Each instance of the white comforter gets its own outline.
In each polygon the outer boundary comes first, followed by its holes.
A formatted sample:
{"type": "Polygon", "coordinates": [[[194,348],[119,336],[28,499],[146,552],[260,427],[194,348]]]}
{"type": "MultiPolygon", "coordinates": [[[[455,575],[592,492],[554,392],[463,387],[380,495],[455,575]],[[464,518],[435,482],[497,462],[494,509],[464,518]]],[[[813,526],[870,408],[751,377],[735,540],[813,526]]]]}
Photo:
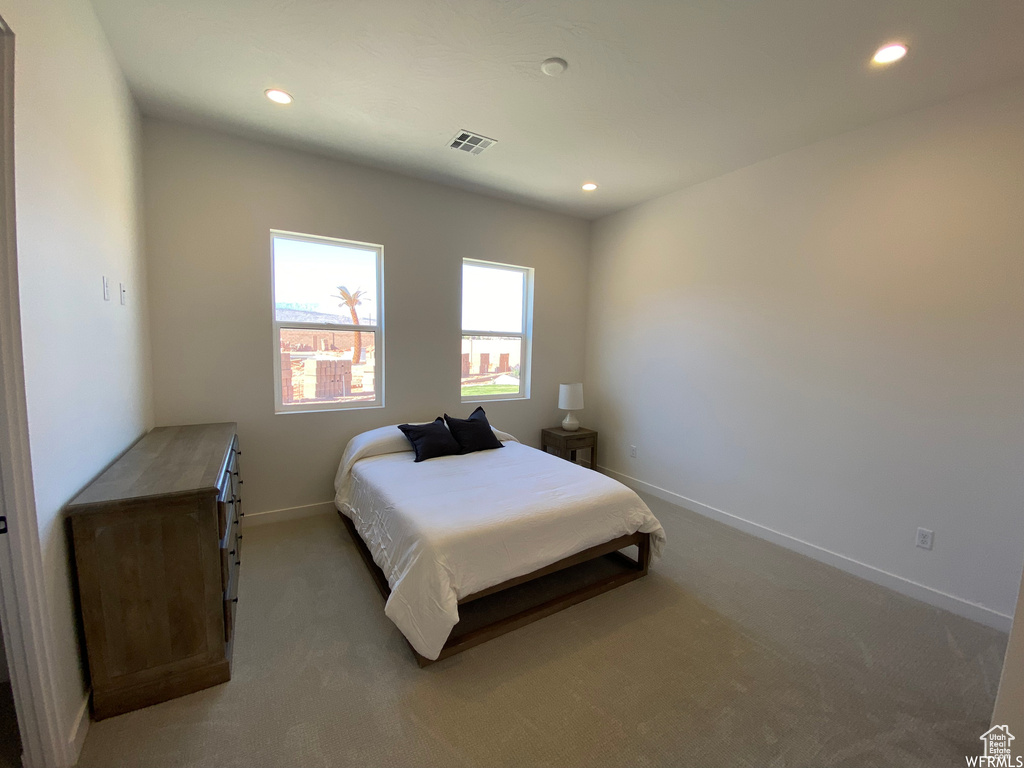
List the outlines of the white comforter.
{"type": "Polygon", "coordinates": [[[396,427],[385,427],[358,435],[347,446],[335,483],[337,508],[350,518],[388,580],[391,592],[384,611],[420,654],[435,660],[459,618],[456,602],[463,597],[540,568],[602,542],[639,531],[651,534],[652,552],[658,557],[665,539],[663,528],[636,493],[611,478],[518,443],[511,435],[494,430],[505,447],[415,463],[410,444],[396,427]]]}

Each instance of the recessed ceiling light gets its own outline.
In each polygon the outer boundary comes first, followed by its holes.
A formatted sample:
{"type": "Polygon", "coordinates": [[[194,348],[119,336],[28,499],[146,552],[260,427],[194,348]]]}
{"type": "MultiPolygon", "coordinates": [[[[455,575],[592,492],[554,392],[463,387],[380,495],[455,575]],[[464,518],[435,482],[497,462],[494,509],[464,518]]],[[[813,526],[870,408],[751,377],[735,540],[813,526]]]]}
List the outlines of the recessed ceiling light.
{"type": "Polygon", "coordinates": [[[582,190],[587,191],[593,191],[597,189],[598,185],[592,182],[587,182],[582,185],[582,190]]]}
{"type": "Polygon", "coordinates": [[[903,58],[907,53],[907,46],[901,43],[892,43],[879,48],[873,56],[872,61],[877,64],[889,64],[897,61],[903,58]]]}
{"type": "Polygon", "coordinates": [[[563,58],[553,57],[545,60],[541,65],[541,69],[544,74],[552,77],[556,77],[564,73],[569,65],[563,58]]]}
{"type": "Polygon", "coordinates": [[[264,92],[267,98],[279,104],[290,104],[293,100],[292,96],[283,90],[275,89],[269,89],[264,92]]]}

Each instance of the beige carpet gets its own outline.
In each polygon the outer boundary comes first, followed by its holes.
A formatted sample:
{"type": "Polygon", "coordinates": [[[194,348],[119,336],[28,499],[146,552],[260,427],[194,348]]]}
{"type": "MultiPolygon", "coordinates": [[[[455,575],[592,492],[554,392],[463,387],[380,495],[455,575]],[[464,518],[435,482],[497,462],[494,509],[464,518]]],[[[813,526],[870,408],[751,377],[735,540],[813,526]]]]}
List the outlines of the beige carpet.
{"type": "Polygon", "coordinates": [[[79,766],[396,766],[700,766],[857,766],[964,766],[964,754],[976,754],[992,708],[1006,635],[908,599],[656,499],[647,499],[669,533],[667,554],[647,577],[421,671],[395,627],[383,615],[381,600],[339,519],[322,517],[251,529],[246,532],[233,681],[225,685],[91,726],[79,766]]]}

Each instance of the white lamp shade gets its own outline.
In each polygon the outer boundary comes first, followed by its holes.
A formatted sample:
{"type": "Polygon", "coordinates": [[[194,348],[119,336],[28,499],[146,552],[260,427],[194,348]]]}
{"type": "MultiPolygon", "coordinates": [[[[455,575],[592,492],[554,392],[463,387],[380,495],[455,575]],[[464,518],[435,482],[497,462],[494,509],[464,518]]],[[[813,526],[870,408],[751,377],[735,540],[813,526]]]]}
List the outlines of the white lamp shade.
{"type": "Polygon", "coordinates": [[[570,384],[560,384],[558,407],[562,410],[579,410],[584,408],[583,383],[572,383],[570,384]]]}

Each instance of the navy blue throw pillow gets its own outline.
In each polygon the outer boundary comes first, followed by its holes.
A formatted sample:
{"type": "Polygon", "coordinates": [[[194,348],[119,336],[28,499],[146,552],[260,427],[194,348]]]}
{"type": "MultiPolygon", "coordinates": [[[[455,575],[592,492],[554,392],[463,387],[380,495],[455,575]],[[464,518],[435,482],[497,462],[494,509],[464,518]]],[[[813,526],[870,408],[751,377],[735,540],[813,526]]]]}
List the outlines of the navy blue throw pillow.
{"type": "Polygon", "coordinates": [[[414,447],[416,457],[414,462],[419,462],[433,458],[451,455],[457,455],[462,452],[460,445],[449,431],[441,417],[437,417],[433,423],[415,425],[403,424],[398,427],[414,447]]]}
{"type": "Polygon", "coordinates": [[[463,454],[484,450],[505,447],[493,432],[482,407],[477,407],[468,419],[459,419],[444,415],[444,420],[453,436],[460,446],[463,454]]]}

